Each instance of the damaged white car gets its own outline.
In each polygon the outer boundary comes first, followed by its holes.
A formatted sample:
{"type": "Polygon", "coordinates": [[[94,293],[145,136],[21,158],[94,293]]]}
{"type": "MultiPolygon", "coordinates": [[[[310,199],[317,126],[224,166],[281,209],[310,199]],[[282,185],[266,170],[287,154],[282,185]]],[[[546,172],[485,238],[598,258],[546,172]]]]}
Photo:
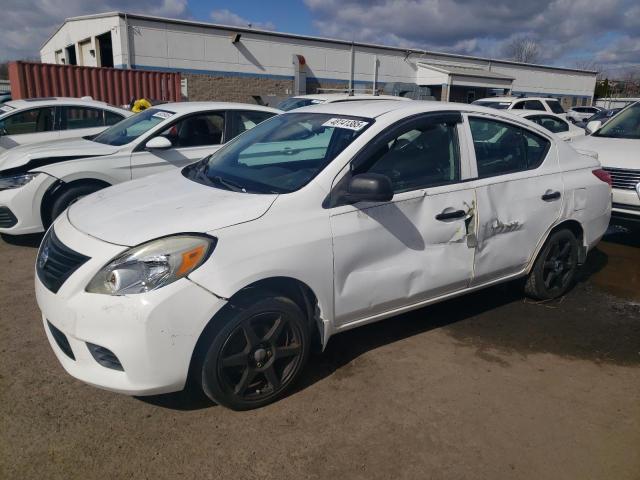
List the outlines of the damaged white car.
{"type": "Polygon", "coordinates": [[[333,334],[494,284],[525,276],[527,294],[544,300],[562,295],[570,288],[579,264],[607,229],[611,207],[610,179],[594,158],[581,155],[546,130],[530,122],[483,107],[430,102],[380,101],[310,106],[269,119],[200,162],[176,171],[118,185],[81,199],[60,216],[43,240],[37,259],[36,293],[46,333],[59,361],[72,376],[94,385],[125,394],[146,395],[181,390],[190,375],[214,401],[236,410],[259,407],[280,398],[301,373],[313,345],[323,348],[333,334]]]}

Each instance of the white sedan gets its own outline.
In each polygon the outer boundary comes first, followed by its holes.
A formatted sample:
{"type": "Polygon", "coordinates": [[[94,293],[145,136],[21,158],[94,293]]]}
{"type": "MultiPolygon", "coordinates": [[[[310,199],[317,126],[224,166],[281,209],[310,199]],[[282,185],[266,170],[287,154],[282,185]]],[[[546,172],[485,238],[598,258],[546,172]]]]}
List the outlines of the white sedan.
{"type": "Polygon", "coordinates": [[[77,139],[17,147],[0,155],[0,233],[16,235],[41,232],[73,202],[79,198],[114,184],[185,166],[211,153],[232,138],[280,112],[273,108],[235,103],[186,102],[169,104],[146,110],[115,125],[98,135],[77,139]]]}
{"type": "Polygon", "coordinates": [[[573,142],[574,148],[597,153],[597,157],[605,169],[611,175],[613,182],[613,216],[618,221],[640,225],[640,101],[625,108],[603,125],[601,121],[590,122],[589,127],[594,130],[593,134],[573,142]]]}
{"type": "Polygon", "coordinates": [[[547,130],[555,134],[562,139],[566,141],[571,141],[577,137],[581,137],[585,135],[585,130],[574,125],[563,118],[562,116],[546,112],[531,110],[510,110],[510,113],[523,117],[541,126],[547,130]]]}
{"type": "Polygon", "coordinates": [[[8,101],[0,106],[0,152],[22,145],[72,138],[76,138],[99,133],[108,127],[132,115],[129,111],[87,98],[74,98],[55,97],[49,98],[18,100],[8,101]]]}
{"type": "Polygon", "coordinates": [[[79,200],[56,221],[43,240],[37,259],[36,293],[45,331],[58,360],[71,375],[93,385],[125,394],[144,395],[181,390],[190,374],[214,401],[234,409],[253,409],[278,399],[301,373],[313,344],[322,347],[337,333],[512,279],[526,278],[526,293],[541,300],[557,297],[569,291],[579,266],[604,233],[610,220],[610,179],[593,157],[582,155],[544,129],[506,113],[482,107],[436,102],[381,101],[310,106],[269,119],[203,160],[177,171],[116,186],[79,200]]]}

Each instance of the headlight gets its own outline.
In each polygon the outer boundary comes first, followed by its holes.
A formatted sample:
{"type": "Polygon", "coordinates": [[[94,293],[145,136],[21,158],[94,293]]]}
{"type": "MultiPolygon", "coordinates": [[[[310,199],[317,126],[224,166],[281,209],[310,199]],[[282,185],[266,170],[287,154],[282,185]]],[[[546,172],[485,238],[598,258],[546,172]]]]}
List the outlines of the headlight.
{"type": "Polygon", "coordinates": [[[27,173],[18,175],[6,177],[0,177],[0,191],[5,190],[17,188],[24,186],[36,177],[39,173],[27,173]]]}
{"type": "Polygon", "coordinates": [[[96,293],[112,295],[120,295],[144,293],[160,288],[186,276],[201,265],[209,256],[215,246],[216,238],[185,234],[158,239],[132,248],[117,257],[99,271],[87,286],[86,291],[90,293],[96,293]]]}

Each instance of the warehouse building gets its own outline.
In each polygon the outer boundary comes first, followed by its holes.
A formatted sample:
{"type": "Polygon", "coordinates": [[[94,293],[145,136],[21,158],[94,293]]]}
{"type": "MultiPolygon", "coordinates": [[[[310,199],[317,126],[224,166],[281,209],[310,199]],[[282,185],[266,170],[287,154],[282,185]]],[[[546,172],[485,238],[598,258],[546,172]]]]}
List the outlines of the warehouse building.
{"type": "Polygon", "coordinates": [[[468,102],[491,95],[506,94],[533,96],[553,96],[561,99],[565,107],[591,104],[596,80],[596,72],[506,61],[354,42],[206,23],[114,12],[67,19],[43,46],[40,53],[42,62],[103,67],[181,72],[183,80],[183,94],[190,100],[221,100],[250,102],[265,96],[279,96],[339,90],[404,94],[420,98],[429,94],[442,101],[468,102]]]}

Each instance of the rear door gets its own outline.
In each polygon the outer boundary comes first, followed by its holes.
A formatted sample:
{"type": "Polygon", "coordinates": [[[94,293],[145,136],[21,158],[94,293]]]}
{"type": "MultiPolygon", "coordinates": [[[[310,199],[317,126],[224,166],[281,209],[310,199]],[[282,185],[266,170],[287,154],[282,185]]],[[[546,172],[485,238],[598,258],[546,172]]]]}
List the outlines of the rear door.
{"type": "Polygon", "coordinates": [[[474,187],[462,180],[468,175],[468,150],[459,145],[459,125],[455,116],[426,115],[393,127],[372,142],[336,180],[332,193],[330,219],[333,236],[334,261],[335,317],[339,325],[349,324],[451,292],[466,288],[470,281],[473,267],[474,247],[467,244],[467,221],[475,202],[474,187]],[[395,194],[391,202],[360,202],[352,204],[342,202],[336,197],[352,175],[366,172],[386,175],[391,179],[395,194]]]}
{"type": "Polygon", "coordinates": [[[468,118],[474,149],[477,180],[472,182],[476,188],[477,202],[477,249],[475,259],[473,286],[519,272],[526,266],[534,254],[537,246],[560,215],[563,199],[563,184],[556,149],[551,139],[511,122],[480,114],[470,114],[468,118]]]}
{"type": "Polygon", "coordinates": [[[139,178],[169,170],[182,167],[199,160],[219,149],[229,135],[228,128],[227,111],[216,111],[200,112],[183,116],[178,119],[162,131],[147,139],[137,146],[131,156],[132,178],[139,178]],[[172,144],[171,148],[164,150],[152,150],[146,149],[145,145],[152,137],[161,136],[167,138],[172,144]]]}
{"type": "Polygon", "coordinates": [[[54,107],[39,107],[19,111],[9,115],[0,121],[0,146],[6,149],[20,145],[46,141],[50,141],[58,139],[60,133],[57,127],[56,110],[54,107]]]}

